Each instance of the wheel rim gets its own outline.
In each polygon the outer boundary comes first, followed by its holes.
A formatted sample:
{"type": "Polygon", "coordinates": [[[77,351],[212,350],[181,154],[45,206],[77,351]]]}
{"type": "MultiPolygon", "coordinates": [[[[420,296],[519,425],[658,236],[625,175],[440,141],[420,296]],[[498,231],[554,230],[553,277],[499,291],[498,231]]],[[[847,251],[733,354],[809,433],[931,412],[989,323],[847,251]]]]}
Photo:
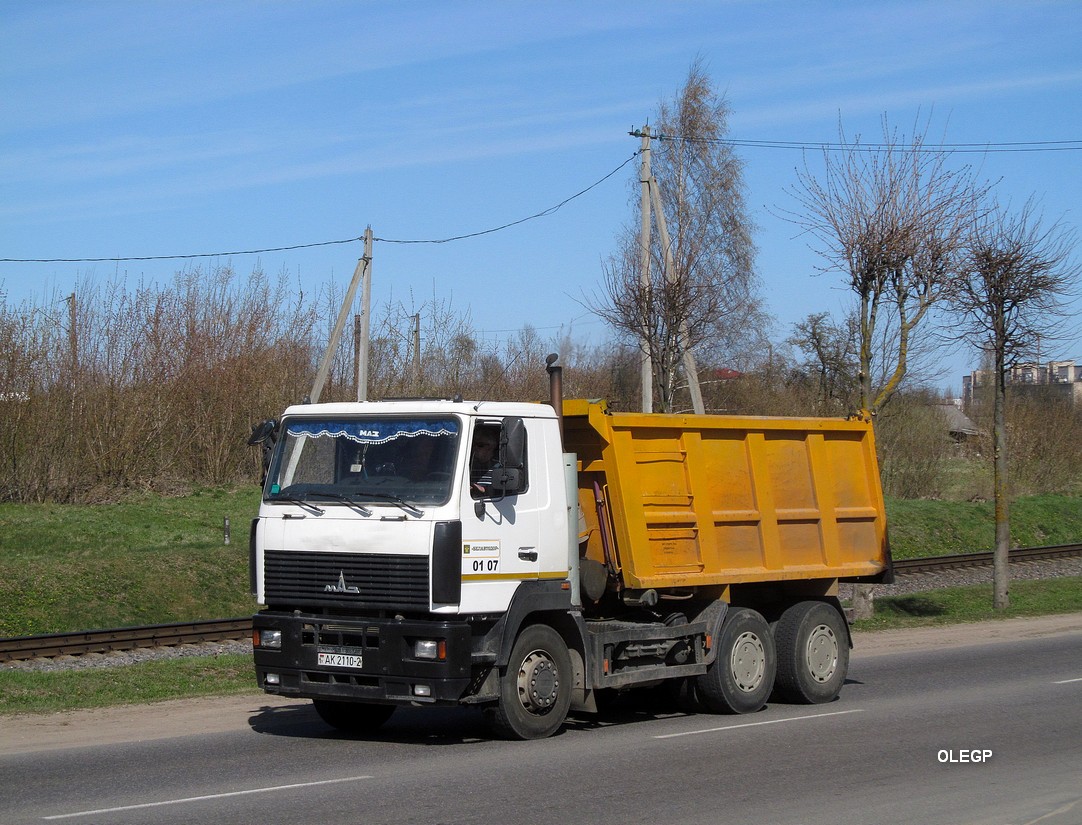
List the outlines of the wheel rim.
{"type": "Polygon", "coordinates": [[[837,669],[839,649],[837,637],[829,626],[824,624],[816,626],[809,636],[806,652],[806,660],[808,672],[816,682],[825,683],[831,678],[837,669]]]}
{"type": "Polygon", "coordinates": [[[552,709],[558,699],[560,685],[558,669],[550,656],[544,650],[535,650],[526,656],[518,670],[517,689],[519,700],[527,712],[536,715],[543,715],[552,709]]]}
{"type": "Polygon", "coordinates": [[[750,693],[756,690],[762,682],[766,667],[766,653],[762,642],[757,634],[750,632],[744,632],[736,640],[732,648],[731,661],[731,670],[736,686],[742,691],[750,693]]]}

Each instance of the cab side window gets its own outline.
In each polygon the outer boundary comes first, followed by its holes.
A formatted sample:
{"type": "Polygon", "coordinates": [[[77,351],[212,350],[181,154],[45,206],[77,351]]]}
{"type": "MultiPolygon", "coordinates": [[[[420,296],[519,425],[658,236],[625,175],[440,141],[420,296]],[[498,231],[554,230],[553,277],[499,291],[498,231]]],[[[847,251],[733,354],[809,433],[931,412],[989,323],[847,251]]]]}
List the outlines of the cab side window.
{"type": "Polygon", "coordinates": [[[474,430],[471,448],[470,471],[471,495],[475,498],[486,496],[493,482],[493,471],[499,468],[499,443],[502,428],[497,424],[485,424],[479,423],[474,430]]]}
{"type": "Polygon", "coordinates": [[[506,422],[480,422],[474,427],[470,458],[470,483],[471,495],[475,498],[501,497],[522,492],[526,487],[526,475],[524,461],[525,434],[522,428],[521,419],[513,419],[506,422]],[[517,443],[508,443],[517,439],[517,443]]]}

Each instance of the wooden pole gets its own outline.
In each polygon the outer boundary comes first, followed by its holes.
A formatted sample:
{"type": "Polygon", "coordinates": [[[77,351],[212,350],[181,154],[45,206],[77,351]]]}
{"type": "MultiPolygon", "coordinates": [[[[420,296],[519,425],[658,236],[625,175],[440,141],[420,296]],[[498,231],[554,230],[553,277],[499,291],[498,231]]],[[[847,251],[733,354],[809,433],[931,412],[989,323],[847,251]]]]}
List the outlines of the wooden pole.
{"type": "Polygon", "coordinates": [[[365,269],[364,280],[362,287],[361,330],[360,334],[361,340],[358,373],[357,401],[367,401],[368,394],[370,335],[371,301],[372,257],[373,234],[369,225],[364,233],[364,256],[368,263],[365,269]]]}
{"type": "MultiPolygon", "coordinates": [[[[365,235],[364,255],[359,259],[345,297],[321,364],[315,379],[308,399],[309,403],[318,403],[347,319],[359,284],[362,280],[369,281],[365,276],[371,262],[372,239],[371,228],[367,227],[365,235]]],[[[367,323],[362,323],[362,360],[367,362],[367,323]]],[[[367,363],[364,363],[363,379],[367,382],[367,363]]],[[[362,377],[360,365],[358,366],[358,383],[362,377]]],[[[359,383],[358,390],[359,396],[364,386],[359,383]]]]}
{"type": "MultiPolygon", "coordinates": [[[[642,139],[641,147],[642,161],[640,170],[641,196],[640,266],[640,283],[645,301],[649,293],[651,255],[650,251],[651,239],[650,190],[651,171],[650,148],[650,129],[648,125],[641,129],[642,139]]],[[[647,413],[652,412],[653,402],[652,364],[649,331],[646,321],[646,307],[643,307],[644,312],[641,345],[642,349],[640,367],[642,412],[647,413]]]]}
{"type": "MultiPolygon", "coordinates": [[[[696,414],[704,414],[705,410],[694,356],[687,344],[688,336],[686,321],[681,321],[679,332],[684,370],[688,380],[693,409],[696,414]]],[[[659,229],[660,241],[664,251],[664,264],[666,281],[671,284],[676,277],[667,225],[662,208],[659,186],[652,176],[648,184],[659,229]]]]}
{"type": "Polygon", "coordinates": [[[421,396],[421,379],[422,375],[421,366],[421,357],[420,312],[412,316],[413,326],[412,333],[413,363],[413,391],[415,395],[421,396]]]}
{"type": "Polygon", "coordinates": [[[360,397],[361,375],[361,315],[356,313],[353,317],[353,337],[355,390],[358,400],[360,397]]]}

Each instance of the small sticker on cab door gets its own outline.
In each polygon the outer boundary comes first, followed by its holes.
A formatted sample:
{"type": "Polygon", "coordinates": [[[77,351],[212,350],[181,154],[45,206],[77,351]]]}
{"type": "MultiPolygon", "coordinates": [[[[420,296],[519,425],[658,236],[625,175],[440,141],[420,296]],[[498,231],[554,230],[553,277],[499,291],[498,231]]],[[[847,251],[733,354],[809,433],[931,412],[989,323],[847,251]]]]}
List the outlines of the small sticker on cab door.
{"type": "Polygon", "coordinates": [[[463,575],[495,574],[500,572],[500,553],[501,549],[499,541],[478,541],[463,543],[462,558],[463,556],[462,571],[463,575]]]}
{"type": "Polygon", "coordinates": [[[463,544],[463,557],[498,557],[500,554],[500,543],[497,541],[491,542],[469,542],[463,544]]]}

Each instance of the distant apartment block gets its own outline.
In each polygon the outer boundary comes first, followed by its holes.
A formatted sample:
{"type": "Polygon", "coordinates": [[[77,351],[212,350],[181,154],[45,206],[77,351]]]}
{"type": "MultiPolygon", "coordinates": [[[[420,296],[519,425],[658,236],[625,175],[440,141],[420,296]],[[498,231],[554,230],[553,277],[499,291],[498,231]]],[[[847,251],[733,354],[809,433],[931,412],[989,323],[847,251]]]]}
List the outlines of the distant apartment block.
{"type": "MultiPolygon", "coordinates": [[[[1073,359],[1019,365],[1011,369],[1007,375],[1008,391],[1030,392],[1051,399],[1062,399],[1076,405],[1082,403],[1082,369],[1073,359]]],[[[964,405],[970,405],[975,399],[975,395],[980,387],[991,386],[993,379],[993,372],[985,370],[976,370],[962,378],[963,400],[964,405]]]]}

